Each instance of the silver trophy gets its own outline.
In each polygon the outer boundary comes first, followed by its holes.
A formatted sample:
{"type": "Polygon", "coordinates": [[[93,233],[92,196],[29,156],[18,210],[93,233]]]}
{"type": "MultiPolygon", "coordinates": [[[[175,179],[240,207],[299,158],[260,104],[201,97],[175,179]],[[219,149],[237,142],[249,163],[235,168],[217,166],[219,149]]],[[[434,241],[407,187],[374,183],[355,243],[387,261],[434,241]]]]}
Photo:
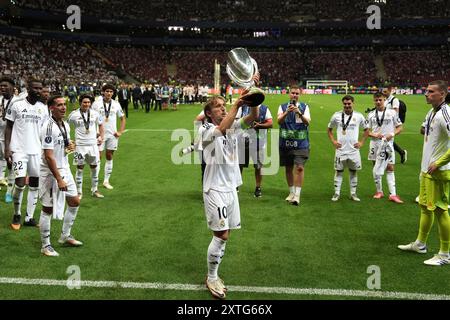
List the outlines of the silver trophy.
{"type": "Polygon", "coordinates": [[[265,98],[264,92],[260,89],[256,87],[253,79],[254,75],[258,73],[258,67],[256,62],[249,54],[245,48],[233,48],[228,54],[226,70],[228,75],[233,82],[240,87],[250,91],[243,97],[249,107],[255,107],[261,104],[265,98]]]}

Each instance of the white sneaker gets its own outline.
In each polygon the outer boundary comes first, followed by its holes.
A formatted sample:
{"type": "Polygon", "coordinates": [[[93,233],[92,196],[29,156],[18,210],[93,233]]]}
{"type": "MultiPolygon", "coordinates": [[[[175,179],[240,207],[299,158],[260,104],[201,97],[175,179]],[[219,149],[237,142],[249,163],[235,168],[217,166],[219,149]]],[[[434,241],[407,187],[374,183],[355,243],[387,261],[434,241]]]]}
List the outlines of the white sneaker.
{"type": "Polygon", "coordinates": [[[351,200],[356,202],[360,202],[361,201],[356,194],[351,194],[350,197],[351,200]]]}
{"type": "Polygon", "coordinates": [[[64,237],[62,234],[60,238],[58,241],[58,243],[62,244],[63,246],[64,244],[75,247],[81,246],[84,244],[80,241],[76,240],[73,236],[69,235],[70,236],[64,237]]]}
{"type": "Polygon", "coordinates": [[[51,245],[47,245],[46,247],[41,248],[41,253],[47,256],[53,256],[55,257],[60,255],[55,251],[51,245]]]}
{"type": "Polygon", "coordinates": [[[212,280],[206,279],[206,286],[212,295],[217,298],[221,299],[225,299],[226,297],[226,293],[224,289],[225,288],[223,282],[220,278],[216,278],[218,279],[212,280]]]}
{"type": "Polygon", "coordinates": [[[406,245],[398,245],[398,248],[401,250],[407,251],[411,251],[423,254],[427,253],[427,248],[426,246],[422,247],[418,247],[418,245],[414,242],[412,242],[406,245]]]}
{"type": "Polygon", "coordinates": [[[448,256],[444,256],[439,254],[435,254],[432,259],[431,257],[430,259],[424,261],[424,264],[434,266],[441,266],[446,264],[450,264],[450,259],[448,256]]]}
{"type": "Polygon", "coordinates": [[[418,203],[419,203],[419,197],[418,195],[415,199],[415,202],[418,203]]]}
{"type": "Polygon", "coordinates": [[[96,191],[92,193],[92,196],[96,198],[104,198],[104,194],[103,196],[97,189],[96,191]]]}
{"type": "Polygon", "coordinates": [[[79,200],[81,200],[83,195],[81,194],[83,193],[78,193],[79,200]]]}
{"type": "Polygon", "coordinates": [[[288,197],[285,198],[286,201],[291,202],[292,202],[295,196],[295,194],[293,193],[289,193],[288,197]]]}
{"type": "Polygon", "coordinates": [[[331,201],[335,202],[339,200],[340,196],[339,194],[334,194],[331,199],[331,201]]]}
{"type": "Polygon", "coordinates": [[[298,195],[299,196],[294,195],[294,197],[290,203],[293,205],[294,205],[298,206],[300,203],[300,196],[298,195]]]}
{"type": "Polygon", "coordinates": [[[103,182],[103,186],[108,189],[110,190],[113,189],[113,186],[111,185],[110,184],[108,181],[104,181],[106,182],[103,182]]]}

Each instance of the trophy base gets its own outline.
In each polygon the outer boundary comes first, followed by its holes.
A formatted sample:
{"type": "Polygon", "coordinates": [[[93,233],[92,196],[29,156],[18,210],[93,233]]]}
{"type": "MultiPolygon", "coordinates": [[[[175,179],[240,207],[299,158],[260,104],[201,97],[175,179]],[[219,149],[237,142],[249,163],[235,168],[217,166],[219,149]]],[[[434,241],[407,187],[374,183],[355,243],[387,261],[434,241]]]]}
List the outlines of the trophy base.
{"type": "Polygon", "coordinates": [[[250,89],[248,93],[243,96],[242,97],[242,98],[246,103],[249,107],[256,107],[260,105],[265,99],[265,95],[263,91],[258,88],[254,87],[250,89]]]}

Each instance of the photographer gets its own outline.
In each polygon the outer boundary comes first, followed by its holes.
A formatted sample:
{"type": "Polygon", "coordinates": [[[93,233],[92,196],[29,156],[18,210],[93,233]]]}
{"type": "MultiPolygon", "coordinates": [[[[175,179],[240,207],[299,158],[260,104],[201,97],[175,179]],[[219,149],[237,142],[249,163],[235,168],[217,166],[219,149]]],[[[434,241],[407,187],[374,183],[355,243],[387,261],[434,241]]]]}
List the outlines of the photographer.
{"type": "Polygon", "coordinates": [[[295,85],[290,87],[290,102],[280,105],[278,111],[278,123],[280,126],[279,150],[280,156],[280,165],[285,166],[286,178],[289,188],[289,195],[285,200],[294,205],[299,205],[301,189],[304,179],[304,166],[309,157],[309,126],[311,119],[308,105],[298,101],[300,96],[300,88],[295,85]]]}

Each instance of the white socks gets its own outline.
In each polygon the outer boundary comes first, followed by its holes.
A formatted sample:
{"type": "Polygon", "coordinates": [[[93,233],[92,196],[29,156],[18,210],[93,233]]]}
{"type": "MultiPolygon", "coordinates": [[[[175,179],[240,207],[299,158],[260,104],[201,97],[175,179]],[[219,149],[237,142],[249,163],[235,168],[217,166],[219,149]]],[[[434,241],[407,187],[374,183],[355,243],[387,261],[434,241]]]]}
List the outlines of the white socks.
{"type": "Polygon", "coordinates": [[[41,213],[39,223],[40,234],[41,236],[42,247],[46,247],[46,246],[50,245],[50,233],[51,221],[52,215],[41,211],[41,213]]]}
{"type": "Polygon", "coordinates": [[[97,168],[101,167],[99,163],[96,168],[91,168],[91,192],[94,192],[98,190],[98,174],[99,170],[97,168]]]}
{"type": "Polygon", "coordinates": [[[295,187],[295,193],[294,191],[295,196],[298,196],[299,198],[301,191],[302,188],[300,187],[295,187]]]}
{"type": "Polygon", "coordinates": [[[355,171],[349,170],[350,189],[350,191],[351,195],[356,194],[357,185],[358,183],[357,172],[355,171]]]}
{"type": "Polygon", "coordinates": [[[70,235],[71,229],[76,218],[79,207],[73,207],[67,206],[66,212],[65,212],[63,225],[62,230],[62,234],[65,238],[66,237],[70,235]]]}
{"type": "Polygon", "coordinates": [[[336,171],[335,173],[334,182],[335,194],[336,194],[340,195],[341,187],[343,179],[343,172],[341,171],[336,171]]]}
{"type": "Polygon", "coordinates": [[[214,280],[218,278],[218,269],[225,251],[226,241],[223,240],[215,236],[213,236],[212,240],[208,248],[207,256],[208,272],[208,280],[214,280]]]}
{"type": "Polygon", "coordinates": [[[373,175],[373,176],[376,187],[377,192],[383,192],[382,189],[382,176],[374,174],[373,175]]]}
{"type": "Polygon", "coordinates": [[[293,186],[289,186],[289,189],[290,193],[294,194],[295,192],[295,187],[293,186]]]}
{"type": "Polygon", "coordinates": [[[12,194],[15,180],[15,175],[13,169],[9,170],[8,179],[8,184],[6,193],[13,195],[12,194]]]}
{"type": "Polygon", "coordinates": [[[83,176],[83,169],[76,168],[76,174],[75,179],[77,187],[77,192],[78,194],[82,194],[83,176]]]}
{"type": "Polygon", "coordinates": [[[21,205],[23,197],[23,192],[26,186],[20,187],[16,185],[14,187],[12,197],[13,195],[14,210],[14,214],[17,215],[21,215],[21,205]]]}
{"type": "Polygon", "coordinates": [[[6,160],[0,160],[0,179],[4,179],[5,177],[5,171],[7,164],[6,160]]]}
{"type": "Polygon", "coordinates": [[[38,198],[38,192],[39,188],[37,187],[33,187],[29,186],[28,190],[27,201],[27,210],[25,220],[27,222],[31,219],[33,218],[38,198]]]}
{"type": "Polygon", "coordinates": [[[386,173],[386,177],[388,185],[390,195],[396,195],[395,177],[394,172],[395,171],[387,171],[386,173]]]}
{"type": "Polygon", "coordinates": [[[109,182],[109,179],[111,175],[113,167],[113,160],[106,160],[105,165],[105,169],[104,182],[109,182]]]}

